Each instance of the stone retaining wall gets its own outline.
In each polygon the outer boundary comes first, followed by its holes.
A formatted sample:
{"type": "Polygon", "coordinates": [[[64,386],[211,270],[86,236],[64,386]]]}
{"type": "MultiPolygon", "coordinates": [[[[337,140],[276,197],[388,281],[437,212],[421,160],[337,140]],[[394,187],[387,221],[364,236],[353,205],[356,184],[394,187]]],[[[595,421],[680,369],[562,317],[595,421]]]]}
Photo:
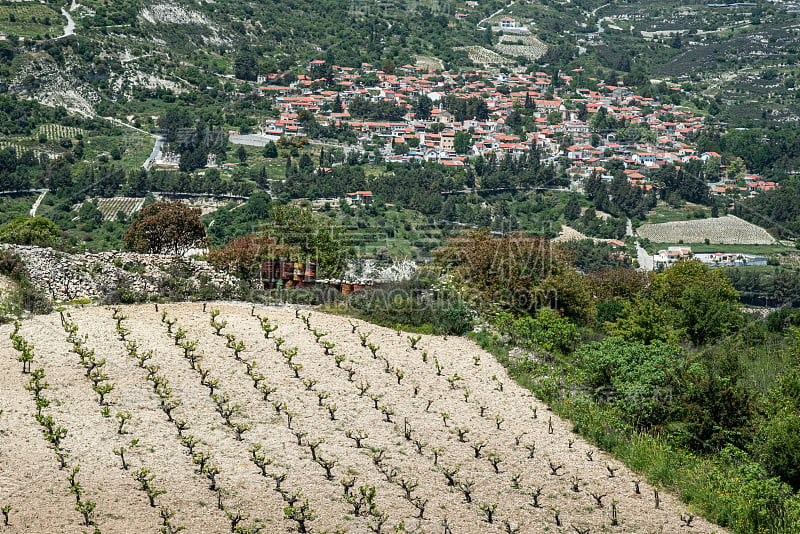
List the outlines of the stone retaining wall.
{"type": "Polygon", "coordinates": [[[0,247],[15,251],[24,262],[28,274],[34,286],[55,301],[67,301],[80,298],[99,299],[118,297],[122,295],[133,296],[140,300],[158,296],[169,297],[168,292],[178,287],[187,292],[197,291],[204,287],[213,290],[229,292],[240,285],[236,278],[216,270],[209,263],[172,255],[142,254],[116,251],[96,253],[74,254],[59,252],[49,248],[4,244],[0,247]]]}

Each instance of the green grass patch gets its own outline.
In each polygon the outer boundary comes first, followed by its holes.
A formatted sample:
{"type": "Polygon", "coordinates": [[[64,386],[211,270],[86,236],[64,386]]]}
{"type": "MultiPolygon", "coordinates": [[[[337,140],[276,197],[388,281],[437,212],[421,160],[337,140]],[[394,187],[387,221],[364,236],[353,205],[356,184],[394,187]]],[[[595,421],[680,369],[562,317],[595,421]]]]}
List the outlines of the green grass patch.
{"type": "Polygon", "coordinates": [[[33,3],[16,3],[12,5],[0,5],[0,33],[29,37],[42,37],[46,32],[52,35],[61,34],[61,29],[66,23],[66,19],[57,11],[47,6],[33,3]]]}
{"type": "Polygon", "coordinates": [[[31,195],[8,195],[0,196],[0,224],[3,224],[17,217],[28,215],[37,197],[35,194],[31,195]]]}
{"type": "Polygon", "coordinates": [[[645,222],[651,224],[698,219],[710,217],[711,212],[710,208],[703,206],[690,203],[682,207],[676,208],[665,203],[661,203],[648,213],[645,222]]]}

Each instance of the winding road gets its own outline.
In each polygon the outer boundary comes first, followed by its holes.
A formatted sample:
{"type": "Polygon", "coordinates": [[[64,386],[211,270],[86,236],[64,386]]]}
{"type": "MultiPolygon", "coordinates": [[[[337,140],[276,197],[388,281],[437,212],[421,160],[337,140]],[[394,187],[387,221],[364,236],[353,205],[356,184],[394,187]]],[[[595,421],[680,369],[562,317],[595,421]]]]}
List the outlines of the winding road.
{"type": "Polygon", "coordinates": [[[30,215],[31,217],[35,217],[39,206],[46,195],[48,193],[49,189],[46,189],[42,190],[37,199],[34,203],[30,211],[30,215]]]}
{"type": "Polygon", "coordinates": [[[149,170],[151,166],[155,163],[159,157],[161,152],[162,147],[165,141],[165,137],[157,136],[154,145],[154,147],[150,155],[147,159],[142,166],[145,170],[149,170]]]}
{"type": "Polygon", "coordinates": [[[510,2],[506,7],[501,8],[492,14],[485,18],[481,20],[477,23],[477,30],[485,30],[486,28],[480,26],[485,22],[501,13],[505,10],[511,8],[515,4],[515,0],[510,2]]]}
{"type": "Polygon", "coordinates": [[[67,19],[67,23],[64,27],[64,33],[60,36],[55,39],[59,39],[71,36],[75,34],[76,25],[74,21],[69,12],[63,7],[61,7],[61,14],[67,19]]]}
{"type": "MultiPolygon", "coordinates": [[[[654,270],[654,263],[653,256],[648,253],[640,244],[637,240],[635,244],[637,255],[637,259],[639,267],[639,270],[646,271],[650,271],[654,270]]],[[[628,218],[626,224],[626,237],[633,237],[634,234],[631,220],[628,218]]]]}

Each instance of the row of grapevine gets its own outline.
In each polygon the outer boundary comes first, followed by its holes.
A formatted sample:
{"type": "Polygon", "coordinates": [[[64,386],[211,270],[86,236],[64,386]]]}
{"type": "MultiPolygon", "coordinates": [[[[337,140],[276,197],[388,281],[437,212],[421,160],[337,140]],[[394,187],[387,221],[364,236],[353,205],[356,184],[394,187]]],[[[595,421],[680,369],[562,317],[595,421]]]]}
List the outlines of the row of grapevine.
{"type": "Polygon", "coordinates": [[[547,50],[547,46],[537,38],[533,36],[502,35],[499,43],[495,45],[495,49],[502,54],[512,57],[524,57],[529,60],[534,61],[544,56],[547,50]],[[523,44],[516,44],[521,42],[523,44]]]}
{"type": "Polygon", "coordinates": [[[479,46],[472,45],[474,46],[468,46],[455,48],[455,50],[462,50],[466,51],[470,60],[477,64],[485,66],[490,65],[507,65],[514,62],[489,49],[479,46]]]}
{"type": "MultiPolygon", "coordinates": [[[[654,488],[570,432],[568,425],[510,379],[498,362],[465,339],[415,335],[311,311],[226,304],[185,303],[70,310],[71,316],[45,316],[21,326],[20,334],[38,347],[32,364],[24,350],[16,350],[13,365],[47,369],[48,392],[56,392],[59,399],[44,410],[68,432],[62,441],[69,459],[82,467],[74,476],[96,505],[91,518],[106,531],[130,531],[283,532],[485,532],[489,533],[682,531],[689,524],[694,532],[720,531],[688,513],[673,497],[654,488]]],[[[35,494],[40,510],[49,505],[50,514],[25,517],[20,496],[0,503],[10,507],[10,532],[37,531],[79,532],[84,526],[59,466],[40,438],[32,460],[52,466],[44,471],[48,498],[35,494]]],[[[27,436],[41,433],[14,410],[0,417],[4,429],[9,415],[27,436]]],[[[16,443],[0,432],[0,470],[16,443]]],[[[0,374],[0,386],[20,383],[0,374]]]]}
{"type": "Polygon", "coordinates": [[[45,137],[49,141],[58,141],[64,139],[77,139],[86,135],[86,131],[82,129],[75,127],[66,126],[58,124],[44,124],[39,126],[32,138],[33,140],[37,140],[41,137],[45,137]]]}
{"type": "MultiPolygon", "coordinates": [[[[36,407],[36,413],[34,417],[41,427],[45,439],[52,448],[58,461],[59,470],[68,471],[67,479],[70,491],[75,497],[75,505],[74,510],[79,513],[82,518],[82,525],[86,527],[94,527],[93,533],[97,534],[101,532],[95,520],[95,510],[97,503],[84,497],[86,491],[83,487],[79,478],[80,466],[69,458],[70,448],[65,444],[65,439],[69,433],[68,428],[60,425],[52,415],[45,410],[58,400],[45,392],[51,387],[47,380],[44,367],[39,367],[31,372],[31,365],[34,359],[34,345],[19,333],[20,329],[20,322],[14,322],[14,330],[10,335],[13,347],[19,354],[17,359],[22,363],[22,375],[30,375],[28,382],[23,388],[31,393],[36,407]]],[[[9,527],[12,505],[3,505],[4,524],[9,527]]]]}
{"type": "Polygon", "coordinates": [[[656,243],[702,243],[706,240],[713,244],[772,244],[776,241],[765,229],[731,215],[722,217],[687,221],[675,221],[663,223],[641,225],[636,231],[638,235],[656,243]]]}
{"type": "Polygon", "coordinates": [[[129,218],[136,214],[143,207],[144,201],[144,197],[115,197],[111,198],[96,198],[94,200],[105,221],[116,220],[119,212],[124,213],[129,218]]]}

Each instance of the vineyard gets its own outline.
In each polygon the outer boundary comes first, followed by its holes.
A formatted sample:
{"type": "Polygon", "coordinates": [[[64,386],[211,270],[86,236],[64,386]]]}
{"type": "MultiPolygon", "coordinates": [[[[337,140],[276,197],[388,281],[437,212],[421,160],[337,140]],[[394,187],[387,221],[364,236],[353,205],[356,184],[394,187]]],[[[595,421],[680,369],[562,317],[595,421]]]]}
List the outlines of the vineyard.
{"type": "Polygon", "coordinates": [[[144,197],[114,197],[112,198],[96,198],[94,200],[105,221],[116,220],[119,212],[123,212],[129,219],[131,217],[141,209],[144,203],[144,197]]]}
{"type": "Polygon", "coordinates": [[[455,48],[455,50],[462,50],[466,51],[470,60],[477,64],[486,66],[489,65],[506,65],[514,62],[489,49],[479,46],[467,46],[463,47],[455,48]]]}
{"type": "Polygon", "coordinates": [[[511,380],[495,360],[467,339],[412,335],[314,311],[250,307],[246,305],[195,303],[114,308],[86,307],[3,326],[1,386],[5,396],[0,421],[0,496],[7,532],[179,532],[365,532],[524,533],[545,532],[722,532],[691,514],[672,496],[653,488],[618,463],[569,432],[569,426],[511,380]]]}
{"type": "Polygon", "coordinates": [[[86,135],[86,132],[80,128],[60,125],[56,124],[42,124],[37,130],[33,137],[35,140],[44,137],[48,141],[57,141],[63,139],[76,139],[86,135]]]}
{"type": "Polygon", "coordinates": [[[40,36],[47,32],[57,31],[64,23],[64,19],[59,12],[45,5],[29,2],[16,2],[9,5],[0,5],[0,32],[24,36],[40,36]]]}
{"type": "MultiPolygon", "coordinates": [[[[0,141],[0,149],[6,149],[10,148],[15,150],[17,156],[19,156],[31,148],[23,146],[17,143],[4,141],[0,141]]],[[[39,150],[33,149],[32,151],[35,157],[40,157],[44,153],[39,150]]],[[[55,155],[48,153],[47,155],[52,159],[55,155]]]]}
{"type": "Polygon", "coordinates": [[[528,35],[502,35],[499,44],[495,45],[495,49],[503,55],[513,57],[524,57],[528,60],[534,61],[544,56],[547,50],[547,46],[540,40],[534,36],[528,35]]]}
{"type": "Polygon", "coordinates": [[[677,221],[654,224],[646,224],[641,226],[636,230],[638,235],[657,243],[704,243],[706,238],[710,244],[753,245],[766,245],[775,243],[775,239],[764,229],[732,215],[722,216],[724,217],[684,221],[677,221]]]}

